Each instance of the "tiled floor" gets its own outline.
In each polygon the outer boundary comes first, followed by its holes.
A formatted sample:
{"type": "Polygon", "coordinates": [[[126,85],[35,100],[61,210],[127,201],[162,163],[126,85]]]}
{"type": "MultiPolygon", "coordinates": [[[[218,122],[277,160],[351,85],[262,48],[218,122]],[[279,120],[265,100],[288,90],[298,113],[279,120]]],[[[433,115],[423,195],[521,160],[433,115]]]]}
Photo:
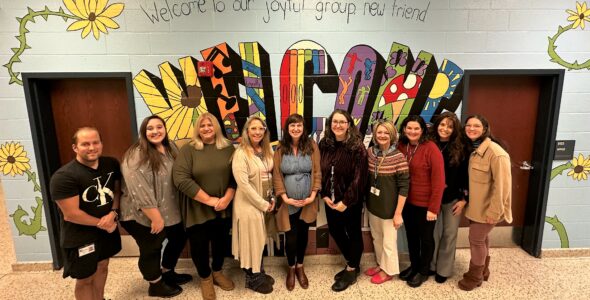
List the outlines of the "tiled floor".
{"type": "MultiPolygon", "coordinates": [[[[357,283],[342,293],[331,292],[332,276],[343,267],[338,256],[311,256],[306,259],[306,272],[310,280],[310,289],[304,290],[297,286],[294,291],[288,292],[284,285],[285,275],[284,258],[265,259],[266,271],[276,279],[275,290],[272,294],[264,296],[245,289],[243,274],[234,262],[226,260],[226,272],[236,283],[237,288],[233,291],[226,292],[216,288],[218,299],[383,299],[590,299],[590,257],[568,257],[562,258],[548,257],[541,259],[534,258],[517,248],[494,248],[491,252],[492,259],[490,281],[484,283],[482,287],[470,292],[458,290],[457,283],[462,273],[468,268],[469,253],[467,249],[457,250],[456,274],[444,284],[437,284],[432,278],[421,287],[416,289],[411,288],[398,279],[379,285],[370,284],[368,276],[361,275],[357,283]]],[[[73,299],[74,280],[63,279],[60,271],[14,272],[10,266],[15,262],[13,246],[5,212],[5,208],[0,183],[0,217],[0,239],[0,299],[73,299]]],[[[112,299],[140,299],[147,298],[147,283],[143,281],[136,265],[136,258],[114,258],[111,262],[105,297],[112,299]]],[[[184,292],[174,299],[200,299],[200,291],[196,280],[184,286],[184,292]]],[[[197,276],[190,260],[183,260],[179,263],[178,271],[187,272],[197,276]]],[[[372,257],[367,254],[363,259],[363,270],[371,266],[372,257]]]]}

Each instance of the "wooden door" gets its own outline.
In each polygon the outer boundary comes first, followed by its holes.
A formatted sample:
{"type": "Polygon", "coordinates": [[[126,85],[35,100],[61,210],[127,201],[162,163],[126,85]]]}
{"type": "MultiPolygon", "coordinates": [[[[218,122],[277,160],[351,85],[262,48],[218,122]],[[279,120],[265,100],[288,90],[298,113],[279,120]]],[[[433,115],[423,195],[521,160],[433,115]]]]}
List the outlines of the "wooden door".
{"type": "Polygon", "coordinates": [[[71,137],[77,128],[85,126],[93,126],[99,130],[103,144],[103,156],[112,156],[121,161],[124,153],[133,141],[133,137],[125,78],[86,78],[84,79],[66,79],[52,80],[49,89],[54,123],[59,151],[60,160],[62,165],[75,158],[75,154],[72,150],[72,144],[71,137]]]}
{"type": "MultiPolygon", "coordinates": [[[[535,76],[525,75],[513,75],[509,76],[493,75],[472,75],[470,79],[468,89],[468,101],[467,110],[463,111],[463,119],[472,114],[480,114],[486,117],[490,123],[491,133],[505,144],[511,159],[512,183],[512,208],[514,221],[511,225],[517,227],[522,227],[524,222],[526,204],[529,187],[530,170],[521,169],[523,162],[531,163],[533,155],[533,149],[537,116],[541,86],[541,79],[535,76]]],[[[506,223],[500,223],[499,226],[506,226],[506,223]]]]}

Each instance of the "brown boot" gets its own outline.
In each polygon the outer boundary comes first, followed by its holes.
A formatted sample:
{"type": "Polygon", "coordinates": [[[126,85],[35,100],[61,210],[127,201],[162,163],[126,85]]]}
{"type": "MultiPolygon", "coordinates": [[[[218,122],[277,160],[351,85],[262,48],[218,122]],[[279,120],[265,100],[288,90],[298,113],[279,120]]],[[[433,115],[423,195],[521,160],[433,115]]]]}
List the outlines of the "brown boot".
{"type": "Polygon", "coordinates": [[[286,279],[286,287],[288,291],[292,291],[294,289],[295,283],[295,269],[297,269],[293,266],[288,268],[288,271],[286,279]]]}
{"type": "Polygon", "coordinates": [[[483,273],[484,265],[480,266],[473,265],[470,261],[470,264],[468,272],[464,274],[464,278],[458,282],[459,288],[466,291],[471,291],[477,287],[481,286],[483,279],[483,273]]]}
{"type": "Polygon", "coordinates": [[[223,271],[213,271],[212,274],[213,279],[213,283],[218,286],[222,289],[226,291],[228,291],[233,290],[235,286],[233,281],[227,277],[221,272],[223,271]]]}
{"type": "Polygon", "coordinates": [[[489,254],[486,258],[485,262],[485,266],[483,272],[483,279],[484,281],[488,281],[490,275],[489,266],[490,261],[490,257],[489,254]]]}
{"type": "Polygon", "coordinates": [[[307,289],[309,286],[308,278],[306,276],[303,265],[300,266],[295,268],[295,271],[297,279],[300,285],[303,289],[307,289]]]}
{"type": "Polygon", "coordinates": [[[215,300],[216,298],[214,286],[213,282],[213,278],[210,274],[207,278],[201,278],[201,288],[202,298],[205,300],[215,300]]]}

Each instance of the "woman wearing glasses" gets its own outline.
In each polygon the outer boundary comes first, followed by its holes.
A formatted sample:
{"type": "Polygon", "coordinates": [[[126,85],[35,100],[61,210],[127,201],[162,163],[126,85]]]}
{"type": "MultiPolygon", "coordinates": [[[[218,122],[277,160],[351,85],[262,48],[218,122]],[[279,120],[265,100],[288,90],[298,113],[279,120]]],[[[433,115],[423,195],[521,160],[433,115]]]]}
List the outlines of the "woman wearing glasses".
{"type": "Polygon", "coordinates": [[[337,109],[327,118],[325,134],[319,145],[321,156],[321,163],[322,183],[321,194],[326,206],[326,216],[330,233],[337,244],[347,263],[346,267],[335,276],[335,282],[332,286],[333,290],[338,292],[346,289],[352,284],[356,282],[363,248],[361,228],[362,224],[362,200],[364,196],[366,182],[368,174],[367,152],[357,129],[354,125],[353,120],[348,112],[337,109]]]}
{"type": "Polygon", "coordinates": [[[233,174],[237,184],[237,188],[234,201],[232,225],[232,253],[236,259],[240,261],[240,265],[246,274],[245,287],[259,293],[266,294],[273,292],[274,278],[264,273],[262,266],[262,257],[267,235],[267,227],[265,223],[265,214],[272,212],[275,206],[275,199],[272,193],[272,186],[273,152],[270,145],[269,133],[263,120],[257,116],[251,116],[246,122],[243,129],[240,144],[234,154],[232,161],[233,174]]]}
{"type": "Polygon", "coordinates": [[[511,164],[509,155],[496,140],[492,135],[490,127],[486,118],[480,115],[474,115],[467,118],[465,125],[465,133],[471,144],[472,152],[469,159],[469,204],[465,213],[466,218],[470,220],[469,229],[469,238],[471,258],[468,272],[464,274],[463,278],[458,284],[462,290],[470,291],[480,286],[483,280],[488,280],[490,275],[489,268],[489,234],[496,224],[501,221],[512,222],[511,199],[512,186],[511,175],[511,164]]]}
{"type": "Polygon", "coordinates": [[[402,132],[398,149],[405,155],[408,162],[410,174],[410,185],[409,194],[403,211],[411,266],[400,273],[400,279],[405,280],[410,287],[418,287],[429,278],[430,265],[434,251],[434,240],[433,233],[445,185],[444,161],[441,152],[434,142],[428,140],[428,134],[425,122],[420,116],[410,115],[401,124],[402,132]]]}
{"type": "Polygon", "coordinates": [[[397,246],[397,231],[403,223],[402,213],[408,192],[409,184],[409,173],[407,161],[403,154],[396,148],[397,136],[397,130],[392,122],[379,120],[373,127],[373,138],[374,146],[370,147],[368,151],[369,177],[369,191],[366,204],[377,265],[365,271],[366,275],[371,276],[371,283],[380,284],[392,279],[394,275],[399,274],[399,264],[397,246]]]}
{"type": "Polygon", "coordinates": [[[277,230],[286,232],[286,252],[289,268],[286,280],[286,286],[289,291],[293,290],[295,285],[295,276],[302,288],[306,289],[309,285],[303,266],[304,257],[308,242],[309,225],[316,220],[318,208],[316,196],[321,186],[320,155],[318,147],[314,141],[309,138],[302,115],[294,114],[287,118],[284,125],[280,145],[274,155],[273,185],[277,197],[282,199],[282,204],[278,207],[277,218],[277,230]]]}

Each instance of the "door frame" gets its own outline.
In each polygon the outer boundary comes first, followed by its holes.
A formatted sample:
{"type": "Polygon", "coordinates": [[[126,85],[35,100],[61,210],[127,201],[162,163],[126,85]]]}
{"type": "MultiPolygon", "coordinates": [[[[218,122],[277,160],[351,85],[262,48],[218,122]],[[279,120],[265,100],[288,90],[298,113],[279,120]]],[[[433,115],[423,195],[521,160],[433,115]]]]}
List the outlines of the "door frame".
{"type": "Polygon", "coordinates": [[[469,85],[471,76],[509,76],[520,75],[537,77],[541,80],[539,102],[533,144],[534,149],[531,163],[534,167],[530,174],[528,191],[523,228],[519,246],[534,257],[540,257],[550,181],[550,176],[555,149],[555,144],[565,70],[561,69],[478,69],[476,70],[465,70],[463,80],[463,96],[461,118],[464,123],[469,105],[469,85]]]}
{"type": "Polygon", "coordinates": [[[47,113],[52,111],[49,89],[52,80],[106,78],[121,79],[125,80],[130,117],[131,132],[134,140],[137,136],[137,125],[132,78],[131,72],[45,72],[41,73],[22,73],[22,78],[32,136],[41,191],[49,238],[54,270],[60,269],[63,265],[62,250],[60,244],[60,218],[57,205],[49,200],[49,186],[51,175],[61,166],[57,141],[54,124],[53,114],[47,113]]]}

